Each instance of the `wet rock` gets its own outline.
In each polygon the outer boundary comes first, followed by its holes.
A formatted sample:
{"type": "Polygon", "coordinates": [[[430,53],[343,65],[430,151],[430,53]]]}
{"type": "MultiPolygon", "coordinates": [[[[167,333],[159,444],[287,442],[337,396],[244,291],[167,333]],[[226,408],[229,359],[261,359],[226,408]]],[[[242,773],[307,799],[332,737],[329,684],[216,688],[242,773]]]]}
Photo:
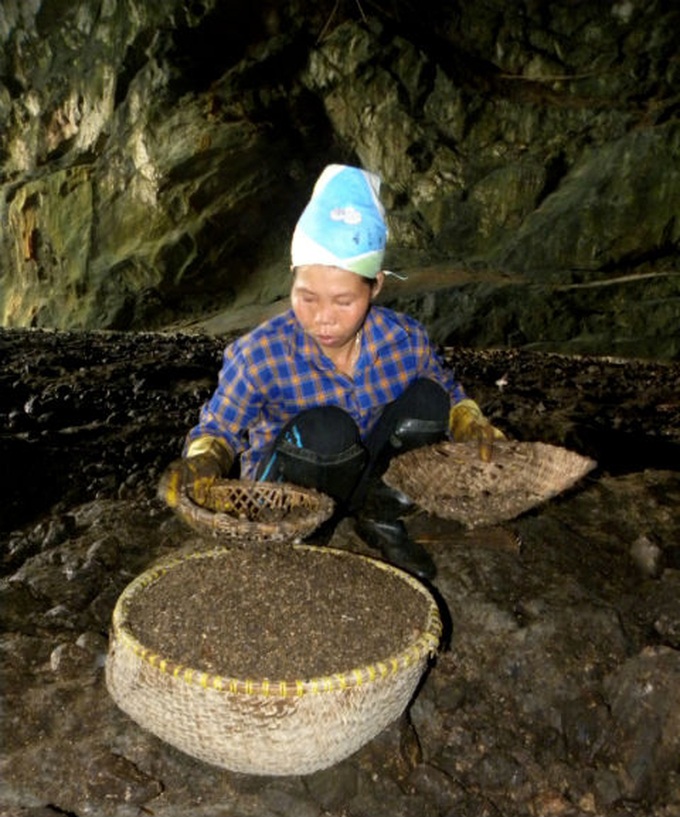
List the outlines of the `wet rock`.
{"type": "Polygon", "coordinates": [[[273,815],[282,815],[295,814],[301,817],[321,817],[321,810],[305,789],[304,785],[297,781],[283,781],[265,786],[262,793],[262,801],[265,811],[273,815]]]}
{"type": "Polygon", "coordinates": [[[660,642],[675,649],[680,648],[680,570],[666,568],[658,580],[643,582],[640,587],[639,594],[635,601],[631,611],[636,617],[640,627],[656,634],[660,642]]]}
{"type": "Polygon", "coordinates": [[[427,763],[423,763],[416,767],[409,776],[408,783],[412,789],[429,799],[435,800],[443,813],[455,813],[454,807],[459,806],[461,801],[465,798],[465,790],[451,775],[438,768],[427,763]]]}
{"type": "Polygon", "coordinates": [[[658,578],[664,569],[663,554],[662,548],[655,542],[651,540],[648,536],[643,534],[638,537],[632,544],[630,548],[630,554],[633,561],[643,576],[650,578],[658,578]]]}
{"type": "Polygon", "coordinates": [[[26,585],[8,582],[7,579],[0,581],[0,623],[4,632],[22,632],[33,631],[37,625],[30,623],[36,612],[41,608],[34,595],[26,585]]]}
{"type": "Polygon", "coordinates": [[[143,772],[134,764],[125,758],[103,750],[90,758],[86,767],[86,773],[82,782],[83,788],[81,794],[84,802],[105,802],[107,812],[115,811],[117,805],[135,806],[139,809],[157,797],[163,790],[162,784],[143,772]]]}
{"type": "Polygon", "coordinates": [[[46,611],[43,620],[44,626],[56,630],[76,630],[80,625],[80,618],[77,612],[74,611],[64,604],[58,604],[46,611]]]}
{"type": "Polygon", "coordinates": [[[604,701],[595,696],[585,694],[566,702],[560,708],[561,730],[564,737],[566,751],[575,761],[587,764],[591,761],[601,735],[609,725],[609,711],[604,701]]]}
{"type": "Polygon", "coordinates": [[[10,584],[26,585],[35,596],[49,602],[57,602],[74,611],[83,610],[91,600],[97,585],[93,580],[96,571],[82,569],[82,565],[70,558],[72,554],[58,553],[59,563],[55,565],[55,551],[51,550],[46,555],[40,554],[24,564],[10,579],[10,584]]]}
{"type": "Polygon", "coordinates": [[[101,668],[104,666],[108,645],[108,641],[106,637],[100,633],[89,631],[79,635],[75,642],[76,646],[86,651],[93,659],[96,667],[101,668]]]}
{"type": "Polygon", "coordinates": [[[667,647],[650,646],[625,662],[606,679],[605,686],[613,722],[604,734],[599,756],[608,760],[617,773],[620,788],[626,797],[647,802],[665,801],[680,806],[680,795],[677,788],[677,761],[680,754],[680,653],[667,647]]]}
{"type": "Polygon", "coordinates": [[[50,656],[50,666],[52,671],[63,677],[70,677],[75,678],[83,675],[89,672],[95,672],[98,668],[97,664],[90,652],[76,643],[63,643],[53,649],[50,656]]]}
{"type": "Polygon", "coordinates": [[[119,563],[121,548],[120,542],[116,536],[112,534],[108,534],[94,541],[88,548],[86,552],[86,559],[85,564],[90,565],[94,565],[99,564],[108,569],[117,567],[119,563]]]}
{"type": "Polygon", "coordinates": [[[332,813],[342,809],[343,805],[357,794],[358,786],[358,771],[354,765],[344,762],[337,767],[320,771],[308,777],[305,783],[311,795],[324,811],[332,813]]]}

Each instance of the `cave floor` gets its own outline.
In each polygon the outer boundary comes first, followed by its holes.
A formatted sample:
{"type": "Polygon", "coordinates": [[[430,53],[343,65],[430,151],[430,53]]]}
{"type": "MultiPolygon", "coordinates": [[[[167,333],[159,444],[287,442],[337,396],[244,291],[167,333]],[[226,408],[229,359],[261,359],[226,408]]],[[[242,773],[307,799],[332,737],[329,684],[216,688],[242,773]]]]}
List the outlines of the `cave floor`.
{"type": "MultiPolygon", "coordinates": [[[[565,446],[597,459],[599,466],[568,492],[506,523],[471,530],[418,510],[406,519],[410,531],[432,554],[439,572],[432,586],[445,622],[445,641],[405,714],[356,753],[332,767],[307,775],[278,777],[241,774],[206,764],[164,743],[129,719],[107,694],[104,672],[112,609],[122,589],[155,560],[215,543],[189,528],[154,497],[161,470],[180,452],[183,435],[214,385],[225,337],[187,333],[71,333],[0,330],[0,449],[6,464],[0,477],[4,500],[0,517],[3,732],[0,814],[13,817],[57,814],[359,816],[537,815],[667,817],[680,813],[680,545],[680,367],[642,361],[543,355],[517,350],[443,350],[459,378],[510,437],[565,446]]],[[[374,556],[345,519],[326,542],[340,548],[374,556]]]]}

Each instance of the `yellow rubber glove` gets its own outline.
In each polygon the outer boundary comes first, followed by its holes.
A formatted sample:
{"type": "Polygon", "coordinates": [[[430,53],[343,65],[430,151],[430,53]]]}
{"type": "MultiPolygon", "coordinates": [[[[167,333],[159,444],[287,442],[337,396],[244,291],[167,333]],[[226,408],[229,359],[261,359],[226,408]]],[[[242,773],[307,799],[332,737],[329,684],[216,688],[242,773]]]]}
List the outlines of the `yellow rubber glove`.
{"type": "Polygon", "coordinates": [[[471,399],[466,398],[453,405],[449,417],[449,426],[452,438],[456,442],[478,441],[480,459],[485,462],[490,462],[492,458],[494,440],[505,439],[505,435],[486,419],[477,403],[471,399]]]}
{"type": "Polygon", "coordinates": [[[215,437],[204,436],[194,440],[188,445],[184,456],[170,464],[162,476],[158,488],[158,496],[172,508],[177,506],[184,493],[199,504],[204,504],[213,482],[228,473],[234,460],[234,456],[226,443],[215,437]]]}

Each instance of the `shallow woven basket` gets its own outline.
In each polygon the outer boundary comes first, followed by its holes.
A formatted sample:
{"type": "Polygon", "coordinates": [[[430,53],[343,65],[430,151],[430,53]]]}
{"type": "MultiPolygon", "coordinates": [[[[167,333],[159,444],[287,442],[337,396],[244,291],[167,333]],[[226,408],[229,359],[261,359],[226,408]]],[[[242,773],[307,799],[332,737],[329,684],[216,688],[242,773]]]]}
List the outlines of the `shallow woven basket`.
{"type": "Polygon", "coordinates": [[[594,460],[563,448],[539,442],[498,441],[494,444],[492,461],[487,463],[480,460],[478,444],[445,442],[413,450],[393,459],[384,477],[385,482],[402,491],[418,505],[434,515],[456,520],[470,528],[495,524],[512,519],[571,487],[597,465],[594,460]]]}
{"type": "Polygon", "coordinates": [[[302,539],[309,535],[332,515],[334,504],[331,498],[315,490],[288,483],[279,483],[224,479],[215,481],[208,491],[205,502],[200,506],[184,494],[174,509],[191,527],[204,532],[208,531],[223,538],[243,538],[262,541],[278,541],[302,539]]]}
{"type": "MultiPolygon", "coordinates": [[[[404,593],[419,593],[425,598],[423,620],[413,623],[414,635],[407,647],[395,655],[376,655],[372,664],[355,668],[339,667],[337,672],[327,677],[276,680],[258,680],[212,675],[178,664],[149,650],[134,637],[127,625],[127,613],[131,600],[187,558],[229,559],[229,549],[196,552],[143,573],[124,590],[115,606],[106,672],[107,687],[116,704],[140,725],[191,756],[237,772],[271,775],[300,775],[326,768],[353,754],[399,716],[408,705],[432,655],[437,651],[441,634],[441,620],[435,599],[418,580],[386,563],[337,549],[294,544],[292,548],[319,558],[357,559],[367,571],[386,570],[402,581],[404,593]]],[[[399,616],[399,606],[395,604],[395,616],[399,616]]]]}

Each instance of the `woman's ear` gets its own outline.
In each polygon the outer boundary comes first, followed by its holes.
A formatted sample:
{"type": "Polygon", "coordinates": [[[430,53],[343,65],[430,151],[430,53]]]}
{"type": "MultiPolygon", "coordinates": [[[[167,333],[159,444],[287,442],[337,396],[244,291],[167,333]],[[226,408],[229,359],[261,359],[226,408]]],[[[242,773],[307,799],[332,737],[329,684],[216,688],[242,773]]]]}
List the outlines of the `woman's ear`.
{"type": "Polygon", "coordinates": [[[382,288],[385,280],[385,275],[383,271],[379,271],[376,276],[376,277],[372,283],[371,300],[372,300],[378,295],[382,288]]]}

